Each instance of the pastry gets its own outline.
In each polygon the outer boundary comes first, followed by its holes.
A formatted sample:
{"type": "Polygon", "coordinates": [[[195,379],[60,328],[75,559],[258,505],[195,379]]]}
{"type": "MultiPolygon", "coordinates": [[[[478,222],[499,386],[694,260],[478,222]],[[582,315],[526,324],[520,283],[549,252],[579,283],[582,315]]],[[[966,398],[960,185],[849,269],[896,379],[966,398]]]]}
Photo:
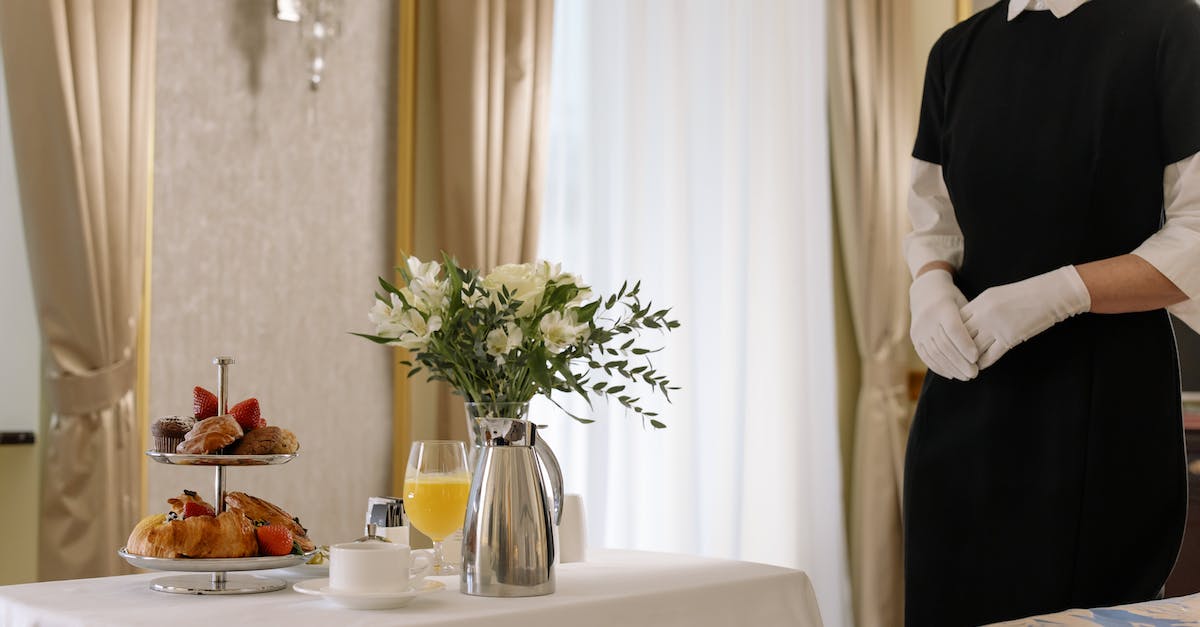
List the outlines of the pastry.
{"type": "Polygon", "coordinates": [[[249,520],[256,524],[278,524],[288,527],[292,532],[294,540],[303,552],[315,550],[315,545],[307,536],[307,530],[301,526],[298,519],[268,501],[239,492],[231,492],[225,495],[225,503],[231,509],[241,510],[249,520]]]}
{"type": "Polygon", "coordinates": [[[168,499],[172,512],[179,517],[183,517],[186,503],[190,502],[199,504],[211,511],[215,511],[213,507],[201,498],[196,492],[185,489],[180,496],[168,499]]]}
{"type": "Polygon", "coordinates": [[[247,432],[244,436],[229,452],[236,455],[258,455],[289,454],[297,452],[299,447],[298,442],[294,434],[288,430],[275,426],[266,426],[247,432]]]}
{"type": "Polygon", "coordinates": [[[156,514],[142,519],[131,533],[126,544],[126,550],[130,553],[149,557],[172,558],[235,558],[256,556],[258,552],[256,533],[251,522],[241,511],[232,509],[215,516],[200,515],[182,519],[166,514],[156,514]]]}
{"type": "Polygon", "coordinates": [[[199,455],[219,453],[223,448],[233,443],[244,435],[242,429],[233,416],[226,414],[200,421],[188,432],[184,441],[180,443],[176,449],[178,453],[199,455]]]}
{"type": "Polygon", "coordinates": [[[184,439],[187,433],[192,429],[196,422],[194,418],[186,416],[167,416],[155,420],[150,429],[154,442],[154,451],[162,453],[175,453],[178,446],[184,439]]]}

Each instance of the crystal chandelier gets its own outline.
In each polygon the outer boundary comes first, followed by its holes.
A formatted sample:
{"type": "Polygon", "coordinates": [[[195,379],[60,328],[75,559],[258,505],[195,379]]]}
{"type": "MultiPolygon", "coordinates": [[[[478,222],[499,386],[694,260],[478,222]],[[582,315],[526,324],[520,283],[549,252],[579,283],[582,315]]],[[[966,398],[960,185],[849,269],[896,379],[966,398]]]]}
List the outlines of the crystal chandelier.
{"type": "Polygon", "coordinates": [[[277,20],[299,23],[301,30],[301,39],[306,55],[308,77],[311,90],[317,91],[323,78],[328,47],[340,30],[340,21],[344,0],[275,0],[277,20]]]}

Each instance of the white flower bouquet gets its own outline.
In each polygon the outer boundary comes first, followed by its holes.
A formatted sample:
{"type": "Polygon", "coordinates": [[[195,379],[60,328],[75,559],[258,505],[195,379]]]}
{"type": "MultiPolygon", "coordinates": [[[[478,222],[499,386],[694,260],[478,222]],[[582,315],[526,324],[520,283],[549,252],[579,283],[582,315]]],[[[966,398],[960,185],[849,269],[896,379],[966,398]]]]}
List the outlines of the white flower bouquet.
{"type": "MultiPolygon", "coordinates": [[[[596,295],[578,278],[547,262],[501,265],[482,278],[477,271],[459,267],[451,257],[444,256],[445,265],[408,257],[406,267],[397,268],[406,285],[398,288],[382,278],[369,318],[376,328],[375,334],[355,334],[377,343],[402,347],[412,352],[409,377],[425,370],[430,381],[445,381],[470,403],[526,402],[541,393],[563,408],[551,395],[554,391],[579,394],[590,403],[592,395],[611,397],[658,429],[665,427],[655,412],[646,410],[633,390],[640,387],[670,400],[670,391],[679,389],[653,367],[650,356],[662,349],[639,344],[648,329],[665,334],[681,324],[667,317],[670,309],[653,310],[651,304],[641,305],[639,284],[623,284],[618,292],[605,298],[596,295]]],[[[563,410],[581,423],[591,421],[563,410]]]]}

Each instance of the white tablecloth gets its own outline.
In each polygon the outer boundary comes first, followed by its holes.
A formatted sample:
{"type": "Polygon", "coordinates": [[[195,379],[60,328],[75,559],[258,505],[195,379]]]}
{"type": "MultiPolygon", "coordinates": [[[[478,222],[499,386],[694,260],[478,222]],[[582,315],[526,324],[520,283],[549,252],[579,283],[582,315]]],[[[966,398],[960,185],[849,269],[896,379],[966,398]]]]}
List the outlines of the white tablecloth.
{"type": "MultiPolygon", "coordinates": [[[[291,590],[238,596],[191,596],[156,592],[148,589],[149,581],[163,574],[153,573],[0,587],[0,625],[7,627],[189,626],[278,625],[349,627],[375,625],[482,625],[488,627],[637,627],[729,627],[822,627],[817,602],[809,579],[804,572],[760,564],[657,553],[592,550],[586,562],[557,566],[557,593],[548,596],[518,599],[478,598],[458,593],[458,578],[435,578],[445,582],[448,589],[423,595],[404,608],[382,611],[355,611],[342,608],[325,599],[302,595],[291,590]]],[[[292,583],[301,579],[293,575],[281,577],[292,583]]]]}

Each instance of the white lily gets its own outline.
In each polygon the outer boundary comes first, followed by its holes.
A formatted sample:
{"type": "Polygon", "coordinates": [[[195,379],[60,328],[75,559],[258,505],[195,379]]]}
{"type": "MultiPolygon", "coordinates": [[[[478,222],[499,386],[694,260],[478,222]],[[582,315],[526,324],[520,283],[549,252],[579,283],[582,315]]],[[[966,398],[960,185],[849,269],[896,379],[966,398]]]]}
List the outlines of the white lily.
{"type": "Polygon", "coordinates": [[[520,346],[523,339],[523,331],[513,323],[508,323],[504,329],[492,329],[485,338],[486,352],[495,358],[498,365],[503,365],[505,361],[505,356],[520,346]]]}
{"type": "Polygon", "coordinates": [[[442,320],[440,316],[432,315],[427,319],[418,311],[413,309],[406,309],[399,315],[396,323],[397,327],[402,328],[403,332],[399,334],[397,340],[389,343],[411,350],[424,350],[428,345],[432,333],[440,329],[442,325],[442,320]]]}
{"type": "Polygon", "coordinates": [[[543,316],[539,323],[539,329],[542,334],[544,344],[551,353],[558,354],[579,341],[588,330],[588,325],[578,323],[574,312],[568,312],[565,316],[557,311],[552,311],[543,316]]]}

